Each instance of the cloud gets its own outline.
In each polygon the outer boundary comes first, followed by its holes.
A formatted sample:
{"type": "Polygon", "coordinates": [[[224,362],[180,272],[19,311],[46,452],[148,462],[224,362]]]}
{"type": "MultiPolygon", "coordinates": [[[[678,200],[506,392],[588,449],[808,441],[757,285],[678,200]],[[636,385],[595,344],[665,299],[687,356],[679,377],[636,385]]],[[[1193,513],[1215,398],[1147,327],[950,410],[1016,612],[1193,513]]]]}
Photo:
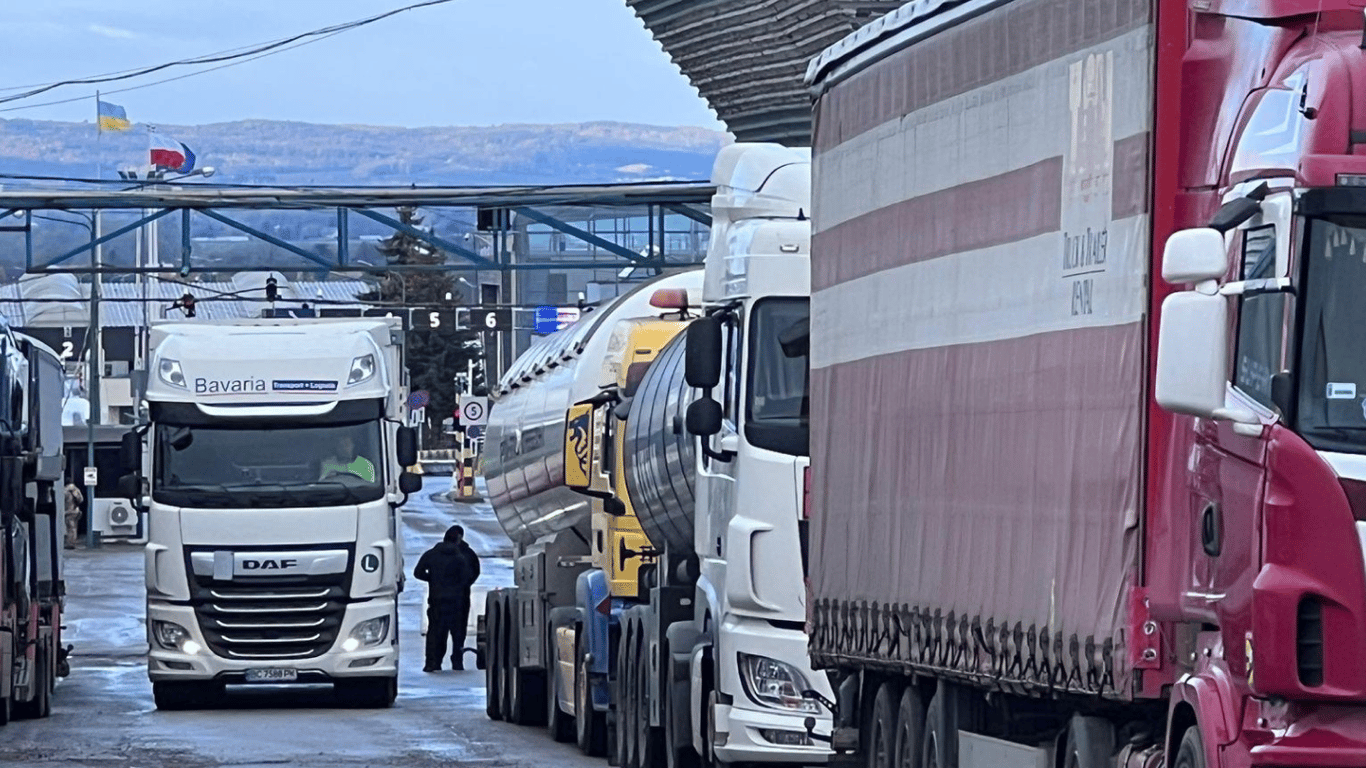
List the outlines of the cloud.
{"type": "Polygon", "coordinates": [[[115,27],[111,27],[97,24],[90,24],[87,28],[89,31],[102,36],[117,39],[137,39],[139,35],[131,31],[115,27]]]}

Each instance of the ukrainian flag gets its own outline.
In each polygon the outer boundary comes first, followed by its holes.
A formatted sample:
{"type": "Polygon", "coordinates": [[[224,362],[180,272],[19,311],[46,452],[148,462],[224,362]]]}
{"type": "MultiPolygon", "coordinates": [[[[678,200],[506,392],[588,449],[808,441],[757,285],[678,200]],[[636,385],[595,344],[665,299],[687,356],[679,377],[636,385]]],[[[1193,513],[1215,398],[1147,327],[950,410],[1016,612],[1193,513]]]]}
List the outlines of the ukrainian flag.
{"type": "Polygon", "coordinates": [[[131,129],[131,124],[127,117],[125,109],[121,106],[97,99],[98,125],[100,131],[127,131],[131,129]]]}

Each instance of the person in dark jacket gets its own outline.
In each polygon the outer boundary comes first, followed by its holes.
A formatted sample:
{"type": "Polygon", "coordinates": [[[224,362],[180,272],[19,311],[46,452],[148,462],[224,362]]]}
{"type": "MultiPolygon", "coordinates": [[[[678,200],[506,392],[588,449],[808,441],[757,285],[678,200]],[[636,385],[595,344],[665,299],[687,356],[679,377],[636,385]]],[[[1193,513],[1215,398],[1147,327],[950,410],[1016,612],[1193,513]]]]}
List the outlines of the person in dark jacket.
{"type": "Polygon", "coordinates": [[[479,558],[463,539],[463,526],[454,525],[445,532],[444,539],[421,556],[414,570],[415,578],[428,583],[428,625],[424,671],[429,672],[440,670],[449,635],[453,644],[451,656],[453,670],[463,670],[464,645],[471,603],[470,596],[471,587],[480,574],[479,558]]]}

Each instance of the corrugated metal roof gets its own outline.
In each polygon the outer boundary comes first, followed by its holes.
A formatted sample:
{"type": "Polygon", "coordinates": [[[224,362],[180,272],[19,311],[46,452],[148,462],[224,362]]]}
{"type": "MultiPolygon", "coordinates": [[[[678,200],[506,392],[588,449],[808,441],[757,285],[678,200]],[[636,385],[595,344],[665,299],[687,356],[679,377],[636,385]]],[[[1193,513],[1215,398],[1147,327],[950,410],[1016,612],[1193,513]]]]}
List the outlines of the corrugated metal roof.
{"type": "Polygon", "coordinates": [[[811,101],[803,81],[808,62],[862,25],[902,6],[903,0],[675,0],[625,0],[668,54],[739,141],[775,141],[796,146],[810,145],[811,101]]]}
{"type": "MultiPolygon", "coordinates": [[[[100,323],[101,327],[141,327],[148,318],[153,322],[182,316],[178,310],[165,311],[187,291],[196,297],[197,319],[227,319],[259,316],[261,310],[269,305],[265,302],[224,296],[238,289],[231,282],[203,282],[190,285],[152,280],[144,287],[132,282],[103,282],[101,286],[100,323]],[[145,294],[149,301],[139,301],[145,294]]],[[[0,285],[0,311],[12,327],[36,327],[64,325],[86,325],[85,319],[89,317],[88,283],[81,283],[81,300],[62,304],[20,303],[20,284],[0,285]],[[41,312],[51,317],[43,318],[37,310],[56,306],[67,308],[65,313],[41,312]],[[83,322],[75,323],[59,319],[63,313],[66,318],[79,317],[83,322]]],[[[320,306],[362,307],[355,297],[373,290],[373,284],[357,280],[334,280],[330,281],[295,281],[282,288],[280,306],[297,306],[302,302],[316,303],[320,306]]]]}

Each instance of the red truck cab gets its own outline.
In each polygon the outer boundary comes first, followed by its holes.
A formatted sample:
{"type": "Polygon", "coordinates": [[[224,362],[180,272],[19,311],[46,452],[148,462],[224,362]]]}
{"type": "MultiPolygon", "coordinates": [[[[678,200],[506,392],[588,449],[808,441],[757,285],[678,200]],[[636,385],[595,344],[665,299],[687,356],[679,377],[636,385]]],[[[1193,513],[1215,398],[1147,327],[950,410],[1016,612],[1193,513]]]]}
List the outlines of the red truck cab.
{"type": "Polygon", "coordinates": [[[1366,47],[1361,0],[1173,0],[1160,7],[1154,183],[1154,281],[1151,330],[1154,403],[1150,408],[1145,579],[1133,612],[1131,656],[1142,695],[1159,697],[1169,690],[1168,765],[1197,765],[1188,753],[1201,748],[1207,765],[1366,766],[1366,465],[1366,214],[1366,47]]]}

